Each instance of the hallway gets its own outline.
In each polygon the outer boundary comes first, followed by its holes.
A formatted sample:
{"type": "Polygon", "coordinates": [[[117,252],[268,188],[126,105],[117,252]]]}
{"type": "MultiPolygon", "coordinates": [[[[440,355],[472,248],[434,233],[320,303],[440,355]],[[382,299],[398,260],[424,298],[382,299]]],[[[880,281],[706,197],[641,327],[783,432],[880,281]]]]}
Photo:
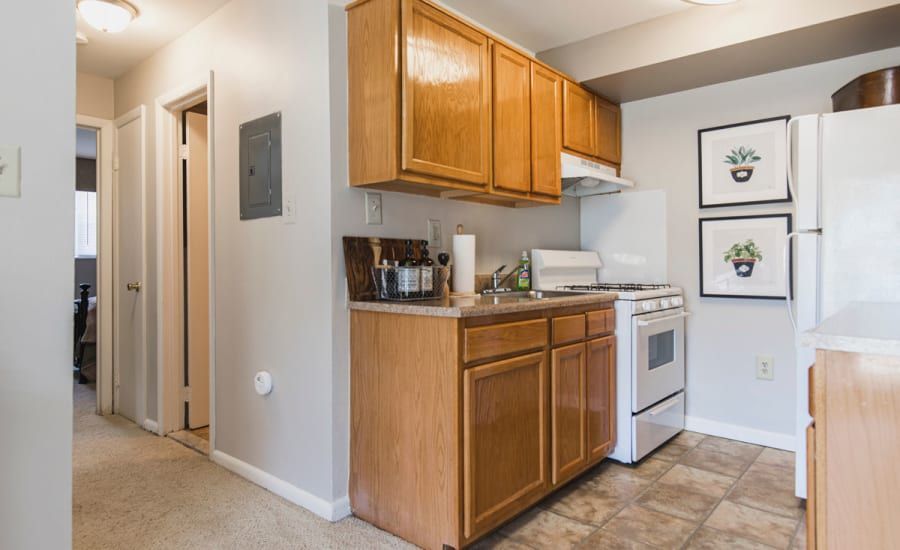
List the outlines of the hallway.
{"type": "Polygon", "coordinates": [[[235,475],[175,441],[155,436],[119,416],[98,416],[93,413],[94,393],[90,386],[75,384],[74,391],[73,507],[73,549],[91,550],[123,548],[157,549],[186,548],[202,549],[304,548],[411,548],[406,543],[354,517],[330,523],[235,475]]]}

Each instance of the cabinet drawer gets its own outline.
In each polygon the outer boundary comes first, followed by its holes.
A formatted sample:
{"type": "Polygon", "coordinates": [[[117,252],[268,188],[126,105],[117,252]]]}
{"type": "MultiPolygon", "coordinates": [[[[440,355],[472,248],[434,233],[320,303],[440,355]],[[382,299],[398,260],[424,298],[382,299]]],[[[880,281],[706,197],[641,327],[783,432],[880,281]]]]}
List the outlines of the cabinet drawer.
{"type": "Polygon", "coordinates": [[[587,336],[596,336],[615,332],[615,309],[604,309],[606,310],[593,311],[587,313],[587,336]]]}
{"type": "Polygon", "coordinates": [[[577,341],[583,339],[585,335],[585,317],[583,313],[575,315],[553,318],[552,323],[552,343],[555,345],[577,341]]]}
{"type": "Polygon", "coordinates": [[[547,343],[547,319],[530,320],[465,329],[465,339],[464,362],[469,362],[527,351],[544,347],[547,343]]]}

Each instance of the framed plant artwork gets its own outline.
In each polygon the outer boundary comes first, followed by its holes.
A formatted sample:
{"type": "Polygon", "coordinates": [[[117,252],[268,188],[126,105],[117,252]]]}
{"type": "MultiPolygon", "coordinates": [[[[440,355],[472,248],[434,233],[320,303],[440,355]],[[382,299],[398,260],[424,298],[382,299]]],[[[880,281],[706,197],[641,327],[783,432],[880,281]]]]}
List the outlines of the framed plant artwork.
{"type": "Polygon", "coordinates": [[[792,226],[792,214],[773,214],[767,215],[703,218],[699,220],[700,262],[700,288],[702,297],[717,297],[775,299],[785,299],[792,276],[791,255],[789,250],[785,266],[785,249],[792,226]]]}
{"type": "Polygon", "coordinates": [[[699,196],[700,208],[786,202],[792,201],[787,181],[787,151],[786,134],[790,115],[698,130],[699,182],[699,196]]]}

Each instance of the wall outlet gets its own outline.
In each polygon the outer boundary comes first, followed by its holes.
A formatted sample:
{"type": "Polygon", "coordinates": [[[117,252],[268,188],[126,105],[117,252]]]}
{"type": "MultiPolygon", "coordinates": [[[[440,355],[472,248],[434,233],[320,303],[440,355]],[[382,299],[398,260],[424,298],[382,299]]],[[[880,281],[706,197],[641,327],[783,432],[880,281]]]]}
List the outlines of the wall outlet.
{"type": "Polygon", "coordinates": [[[774,360],[772,356],[758,355],[756,358],[756,378],[762,380],[774,380],[774,360]]]}
{"type": "Polygon", "coordinates": [[[440,220],[432,219],[427,219],[427,238],[430,247],[438,248],[442,248],[442,233],[440,220]]]}
{"type": "Polygon", "coordinates": [[[366,225],[380,225],[383,223],[382,212],[382,199],[380,193],[366,192],[365,195],[366,221],[366,225]]]}

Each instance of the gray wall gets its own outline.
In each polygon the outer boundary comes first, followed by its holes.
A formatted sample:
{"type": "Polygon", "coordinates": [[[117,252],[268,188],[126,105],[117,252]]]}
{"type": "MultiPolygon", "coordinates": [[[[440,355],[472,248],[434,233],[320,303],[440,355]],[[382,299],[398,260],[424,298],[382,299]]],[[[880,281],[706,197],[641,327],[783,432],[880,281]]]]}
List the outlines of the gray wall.
{"type": "Polygon", "coordinates": [[[346,285],[341,236],[410,237],[424,239],[427,235],[426,223],[429,218],[441,220],[443,235],[443,249],[450,250],[451,237],[457,224],[464,224],[467,233],[475,233],[477,242],[476,267],[478,273],[488,273],[503,264],[511,267],[516,265],[522,250],[534,248],[578,248],[578,202],[573,199],[565,199],[561,206],[514,209],[394,193],[382,192],[384,225],[370,226],[365,224],[364,190],[348,187],[346,14],[341,6],[329,6],[330,39],[331,121],[332,170],[331,211],[333,292],[331,297],[333,310],[333,376],[334,490],[335,495],[345,495],[347,490],[349,446],[349,320],[345,295],[346,285]]]}
{"type": "Polygon", "coordinates": [[[694,315],[689,319],[687,335],[687,413],[692,419],[750,435],[794,434],[795,374],[792,330],[783,301],[699,298],[698,217],[793,212],[792,205],[759,206],[698,209],[697,129],[787,114],[796,115],[830,111],[830,95],[848,81],[865,72],[900,64],[900,49],[891,49],[630,103],[623,104],[623,175],[634,179],[641,190],[661,189],[667,192],[668,281],[684,287],[687,307],[694,315]],[[774,382],[755,379],[755,357],[758,353],[774,356],[774,382]]]}
{"type": "Polygon", "coordinates": [[[0,21],[6,22],[0,37],[0,70],[4,83],[0,88],[0,144],[21,146],[21,198],[0,197],[0,309],[0,513],[0,548],[62,549],[71,546],[72,390],[71,357],[74,202],[72,198],[75,169],[75,42],[75,22],[71,2],[3,2],[0,6],[0,21]]]}
{"type": "Polygon", "coordinates": [[[115,82],[116,114],[120,115],[143,103],[148,106],[147,196],[149,346],[148,391],[151,418],[155,417],[156,345],[155,279],[156,267],[156,196],[154,108],[156,98],[191,82],[206,71],[213,70],[215,95],[212,103],[214,154],[210,160],[216,183],[214,192],[215,346],[215,448],[325,500],[332,501],[331,350],[330,260],[330,189],[327,3],[286,0],[234,0],[115,82]],[[283,116],[283,191],[297,195],[296,224],[288,225],[281,217],[240,222],[238,211],[238,124],[280,110],[283,116]],[[253,373],[265,369],[273,374],[274,392],[261,398],[253,390],[253,373]]]}

